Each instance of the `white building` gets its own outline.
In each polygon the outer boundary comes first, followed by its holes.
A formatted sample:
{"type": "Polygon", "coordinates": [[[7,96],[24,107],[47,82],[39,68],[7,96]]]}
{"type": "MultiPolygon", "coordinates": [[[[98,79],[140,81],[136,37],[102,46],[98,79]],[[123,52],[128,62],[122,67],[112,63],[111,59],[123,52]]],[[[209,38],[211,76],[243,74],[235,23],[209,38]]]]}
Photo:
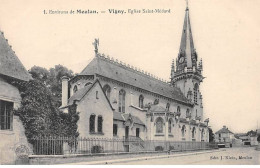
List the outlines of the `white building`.
{"type": "Polygon", "coordinates": [[[203,116],[203,112],[202,95],[200,91],[200,86],[203,80],[202,71],[202,61],[198,61],[198,57],[194,47],[189,16],[189,9],[187,8],[185,12],[184,24],[182,34],[180,49],[175,68],[174,61],[172,64],[171,77],[171,81],[163,81],[150,74],[114,59],[99,54],[98,49],[99,42],[96,39],[94,43],[95,49],[95,56],[92,60],[80,74],[71,79],[63,78],[62,99],[62,108],[66,113],[68,107],[74,103],[77,104],[77,109],[80,113],[80,118],[78,124],[80,136],[87,137],[112,138],[131,138],[145,140],[172,141],[186,141],[209,142],[208,119],[204,121],[203,116]]]}

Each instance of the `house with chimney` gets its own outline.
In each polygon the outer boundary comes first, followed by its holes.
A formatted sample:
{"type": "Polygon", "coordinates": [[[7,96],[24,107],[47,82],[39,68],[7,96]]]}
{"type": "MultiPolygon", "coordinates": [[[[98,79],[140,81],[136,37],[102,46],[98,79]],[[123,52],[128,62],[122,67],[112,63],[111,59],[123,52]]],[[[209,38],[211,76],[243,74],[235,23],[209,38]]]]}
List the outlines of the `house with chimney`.
{"type": "Polygon", "coordinates": [[[227,128],[224,124],[223,128],[222,128],[215,133],[215,142],[219,144],[223,144],[226,147],[232,147],[232,142],[233,142],[235,138],[234,133],[229,130],[228,127],[227,128]]]}

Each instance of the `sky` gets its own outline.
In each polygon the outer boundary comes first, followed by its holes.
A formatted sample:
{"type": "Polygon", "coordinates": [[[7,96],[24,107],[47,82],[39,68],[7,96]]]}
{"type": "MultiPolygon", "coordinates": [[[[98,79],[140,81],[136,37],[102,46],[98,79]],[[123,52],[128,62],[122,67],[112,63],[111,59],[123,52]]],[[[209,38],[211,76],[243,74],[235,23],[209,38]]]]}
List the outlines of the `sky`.
{"type": "MultiPolygon", "coordinates": [[[[76,1],[70,0],[37,0],[0,0],[0,29],[3,33],[23,64],[28,69],[35,65],[47,68],[53,67],[58,64],[63,65],[77,73],[81,72],[94,56],[94,49],[92,43],[96,37],[100,39],[99,52],[146,71],[166,80],[169,80],[172,59],[176,59],[179,49],[186,5],[185,0],[101,0],[97,1],[91,0],[80,0],[76,1]],[[109,13],[109,9],[124,10],[128,13],[128,9],[170,9],[170,13],[157,13],[115,14],[109,13]],[[44,10],[74,11],[79,10],[97,10],[99,14],[43,14],[44,10]]],[[[189,4],[191,24],[194,42],[199,58],[202,58],[205,78],[200,88],[203,96],[204,112],[204,118],[210,118],[210,124],[215,132],[225,125],[232,131],[238,133],[256,129],[258,121],[260,126],[260,71],[258,66],[260,62],[260,21],[259,0],[190,0],[189,4]]]]}

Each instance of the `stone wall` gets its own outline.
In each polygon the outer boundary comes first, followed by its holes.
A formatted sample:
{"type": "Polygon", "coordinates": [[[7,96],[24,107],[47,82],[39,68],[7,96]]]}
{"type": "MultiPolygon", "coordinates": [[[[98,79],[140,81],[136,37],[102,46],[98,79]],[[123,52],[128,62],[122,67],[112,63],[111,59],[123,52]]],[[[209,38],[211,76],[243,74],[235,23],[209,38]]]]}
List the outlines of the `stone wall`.
{"type": "Polygon", "coordinates": [[[0,133],[1,138],[0,149],[0,164],[14,164],[19,163],[20,158],[17,157],[16,152],[17,148],[18,148],[22,145],[26,146],[30,155],[32,152],[32,146],[29,144],[25,135],[25,131],[21,121],[18,116],[14,116],[13,123],[13,130],[1,130],[0,133]]]}

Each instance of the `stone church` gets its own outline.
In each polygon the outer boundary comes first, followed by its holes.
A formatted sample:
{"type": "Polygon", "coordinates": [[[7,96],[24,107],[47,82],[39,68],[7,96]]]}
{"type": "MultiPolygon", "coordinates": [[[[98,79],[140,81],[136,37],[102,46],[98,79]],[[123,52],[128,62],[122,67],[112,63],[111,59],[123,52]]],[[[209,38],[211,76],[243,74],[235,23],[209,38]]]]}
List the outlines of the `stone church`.
{"type": "Polygon", "coordinates": [[[78,130],[81,137],[96,138],[105,138],[136,139],[147,140],[170,141],[184,141],[209,142],[209,136],[208,125],[209,119],[204,120],[203,111],[202,95],[200,91],[200,86],[204,78],[202,74],[203,69],[202,64],[202,60],[199,60],[194,46],[189,15],[189,8],[186,8],[179,53],[176,62],[176,68],[173,60],[171,68],[171,81],[164,81],[157,78],[150,74],[102,54],[98,52],[99,41],[97,38],[93,44],[95,48],[95,56],[80,74],[71,79],[64,77],[62,79],[62,106],[60,107],[64,112],[68,112],[68,107],[73,104],[77,104],[77,110],[80,116],[78,123],[78,130]]]}

